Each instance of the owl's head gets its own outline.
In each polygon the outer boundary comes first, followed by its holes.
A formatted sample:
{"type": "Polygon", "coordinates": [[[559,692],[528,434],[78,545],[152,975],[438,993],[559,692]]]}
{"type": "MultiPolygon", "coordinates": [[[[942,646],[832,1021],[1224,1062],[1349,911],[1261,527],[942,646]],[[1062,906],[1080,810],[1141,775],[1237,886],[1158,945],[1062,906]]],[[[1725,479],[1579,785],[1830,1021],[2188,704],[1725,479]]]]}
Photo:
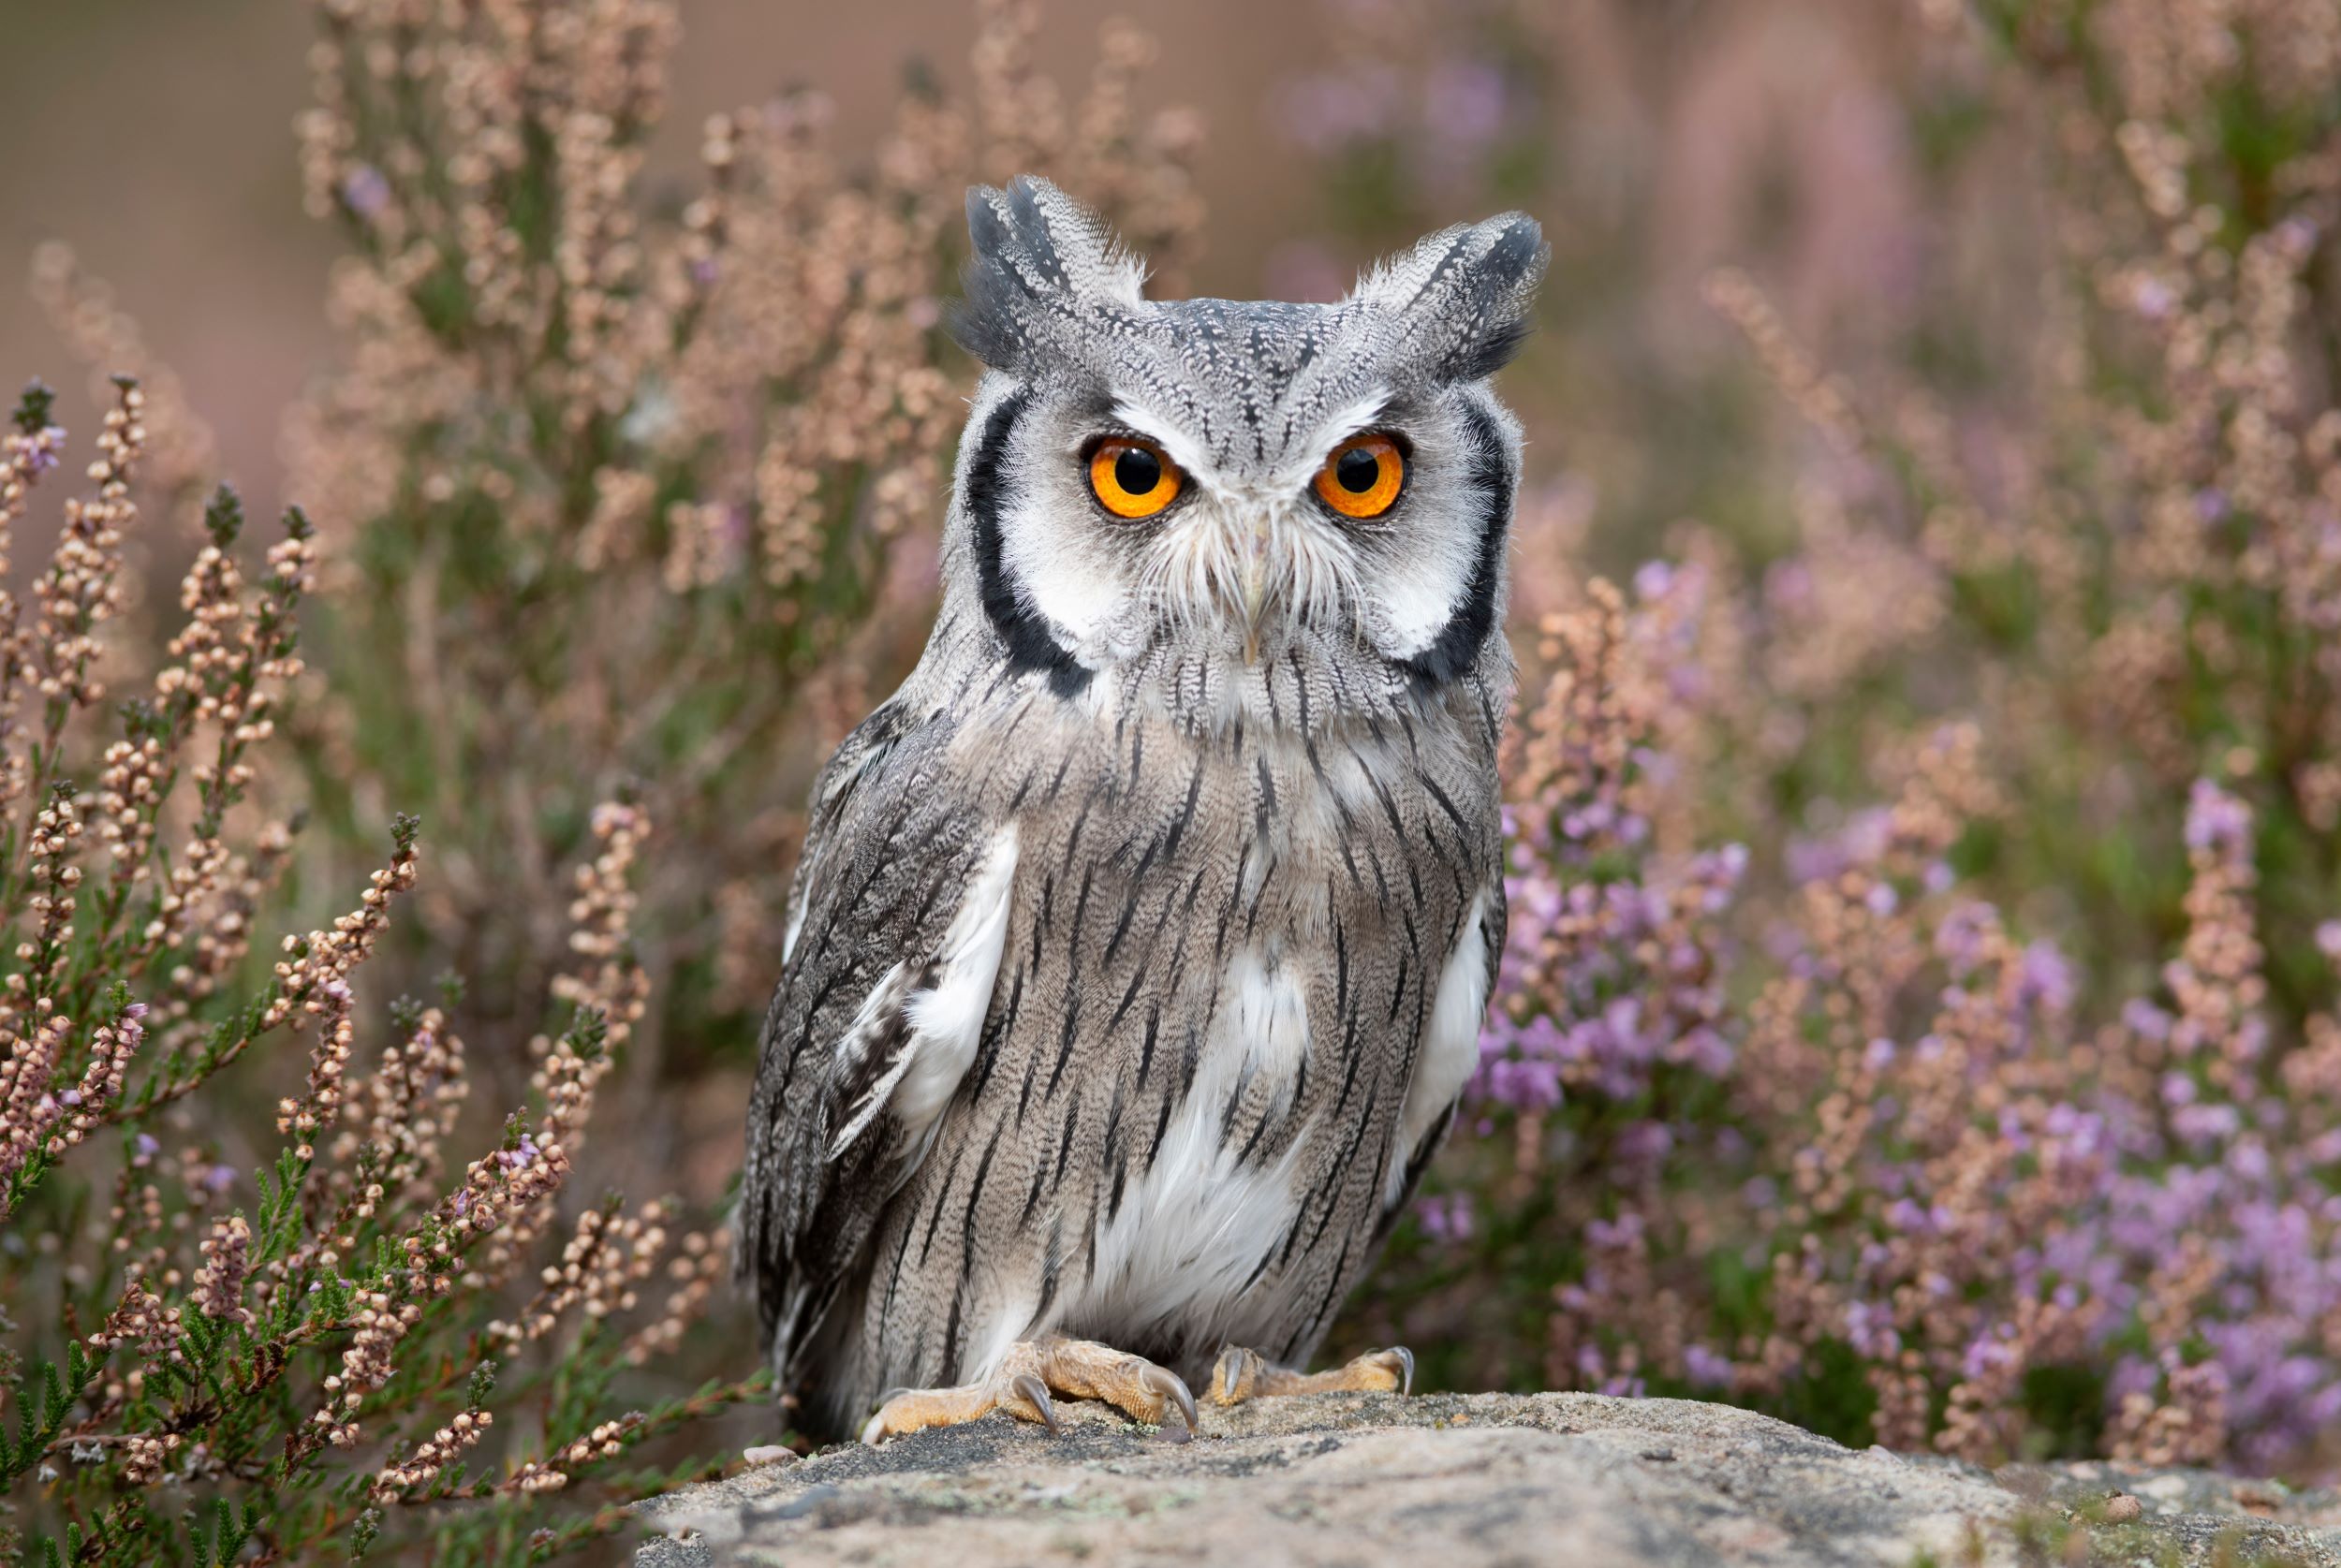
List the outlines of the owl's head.
{"type": "Polygon", "coordinates": [[[1518,429],[1486,384],[1520,344],[1547,255],[1537,224],[1519,213],[1442,230],[1372,271],[1337,304],[1146,300],[1143,267],[1097,217],[1046,183],[1026,178],[968,196],[972,244],[957,335],[988,366],[961,449],[948,555],[957,612],[987,622],[1010,667],[1041,675],[1066,698],[1088,692],[1099,676],[1248,686],[1244,671],[1284,661],[1334,666],[1335,676],[1441,687],[1479,667],[1503,610],[1506,546],[1519,458],[1518,429]]]}

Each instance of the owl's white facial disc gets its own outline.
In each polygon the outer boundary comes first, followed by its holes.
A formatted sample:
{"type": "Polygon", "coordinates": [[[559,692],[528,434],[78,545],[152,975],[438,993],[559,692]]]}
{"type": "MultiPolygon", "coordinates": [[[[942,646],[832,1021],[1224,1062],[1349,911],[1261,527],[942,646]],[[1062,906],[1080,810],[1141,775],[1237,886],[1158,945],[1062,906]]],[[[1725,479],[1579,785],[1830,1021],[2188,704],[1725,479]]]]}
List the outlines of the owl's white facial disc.
{"type": "Polygon", "coordinates": [[[976,602],[1015,669],[1044,673],[1061,696],[1084,691],[1095,675],[1178,652],[1178,668],[1304,656],[1371,679],[1441,685],[1471,669],[1499,623],[1519,433],[1484,382],[1516,343],[1544,253],[1533,225],[1516,216],[1443,232],[1371,275],[1340,305],[1144,300],[1137,269],[1095,219],[1044,184],[971,195],[972,261],[962,339],[992,364],[962,449],[956,520],[976,602]]]}
{"type": "Polygon", "coordinates": [[[1477,388],[1423,403],[1379,394],[1300,434],[1274,463],[1228,462],[1171,414],[1126,397],[1100,411],[1082,396],[1003,386],[978,428],[968,489],[980,588],[1008,641],[1042,664],[1097,671],[1140,656],[1170,637],[1237,660],[1272,654],[1303,638],[1313,647],[1345,639],[1364,658],[1443,681],[1468,665],[1496,619],[1516,443],[1504,414],[1477,388]],[[1387,432],[1403,451],[1404,478],[1396,500],[1374,518],[1344,517],[1322,501],[1314,482],[1332,452],[1362,432],[1387,432]],[[1133,520],[1112,515],[1092,492],[1091,456],[1100,440],[1142,438],[1178,471],[1179,494],[1159,515],[1133,520]]]}

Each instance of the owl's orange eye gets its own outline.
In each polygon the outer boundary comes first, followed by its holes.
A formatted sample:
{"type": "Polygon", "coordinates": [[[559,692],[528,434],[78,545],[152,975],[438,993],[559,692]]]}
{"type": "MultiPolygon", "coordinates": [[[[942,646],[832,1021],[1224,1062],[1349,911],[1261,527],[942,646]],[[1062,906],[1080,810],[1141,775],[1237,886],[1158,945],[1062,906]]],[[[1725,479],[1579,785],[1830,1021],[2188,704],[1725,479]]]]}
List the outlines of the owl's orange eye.
{"type": "Polygon", "coordinates": [[[1100,442],[1089,460],[1089,479],[1094,495],[1111,513],[1121,518],[1139,520],[1159,514],[1179,496],[1184,479],[1181,471],[1154,445],[1138,439],[1114,437],[1100,442]]]}
{"type": "Polygon", "coordinates": [[[1342,516],[1362,520],[1377,518],[1387,512],[1397,500],[1404,484],[1405,460],[1397,442],[1386,433],[1371,432],[1350,437],[1332,452],[1313,481],[1316,492],[1323,502],[1342,516]]]}

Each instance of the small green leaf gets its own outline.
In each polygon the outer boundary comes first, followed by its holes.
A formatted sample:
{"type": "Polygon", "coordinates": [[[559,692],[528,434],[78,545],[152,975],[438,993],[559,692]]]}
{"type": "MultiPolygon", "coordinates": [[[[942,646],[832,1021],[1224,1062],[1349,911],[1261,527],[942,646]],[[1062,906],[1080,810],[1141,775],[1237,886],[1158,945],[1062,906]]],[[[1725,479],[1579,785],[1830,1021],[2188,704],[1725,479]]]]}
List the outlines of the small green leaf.
{"type": "Polygon", "coordinates": [[[380,1530],[381,1515],[377,1508],[369,1507],[359,1515],[353,1526],[349,1557],[352,1562],[361,1560],[374,1543],[380,1530]]]}
{"type": "Polygon", "coordinates": [[[52,415],[56,395],[55,391],[37,377],[27,384],[21,395],[13,416],[13,421],[18,431],[27,436],[36,435],[52,425],[52,415]]]}
{"type": "Polygon", "coordinates": [[[232,544],[242,530],[244,519],[240,497],[232,488],[223,483],[215,491],[205,510],[203,521],[206,532],[215,546],[224,550],[232,544]]]}

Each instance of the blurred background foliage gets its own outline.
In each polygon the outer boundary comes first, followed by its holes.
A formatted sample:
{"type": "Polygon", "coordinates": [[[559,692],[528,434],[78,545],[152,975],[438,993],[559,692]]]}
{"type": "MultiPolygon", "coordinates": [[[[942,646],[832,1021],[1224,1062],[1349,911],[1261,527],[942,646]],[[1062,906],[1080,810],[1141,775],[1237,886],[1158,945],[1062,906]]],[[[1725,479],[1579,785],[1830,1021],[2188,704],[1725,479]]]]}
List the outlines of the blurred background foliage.
{"type": "MultiPolygon", "coordinates": [[[[1335,1348],[1405,1340],[1446,1385],[1576,1386],[1741,1399],[1835,1434],[1980,1459],[2080,1451],[2329,1473],[2341,1408],[2341,1033],[2333,1014],[2341,941],[2341,414],[2334,413],[2341,7],[2332,0],[1331,0],[1150,15],[1146,37],[1088,5],[920,0],[864,14],[702,0],[321,0],[306,24],[257,3],[191,8],[105,0],[14,22],[0,121],[18,154],[0,229],[33,287],[0,299],[0,360],[92,371],[56,417],[87,427],[140,376],[148,507],[121,619],[159,644],[165,583],[194,556],[215,480],[316,520],[318,561],[276,767],[252,781],[249,815],[286,823],[281,925],[321,923],[374,865],[394,813],[421,814],[424,867],[359,988],[372,1014],[459,971],[473,1132],[609,1075],[626,1127],[595,1139],[563,1224],[605,1190],[679,1195],[703,1256],[729,1180],[810,770],[906,668],[925,634],[950,443],[972,369],[942,338],[964,183],[1037,168],[1112,212],[1171,290],[1327,300],[1369,258],[1442,223],[1524,206],[1554,244],[1539,333],[1503,381],[1530,434],[1512,601],[1524,703],[1513,754],[1514,928],[1470,1116],[1335,1348]],[[620,1030],[583,1041],[576,1005],[620,1030]]],[[[740,1303],[699,1289],[649,1355],[594,1384],[643,1402],[746,1371],[740,1303]]],[[[169,1111],[212,1171],[268,1166],[267,1095],[231,1080],[169,1111]]],[[[460,1375],[393,1407],[399,1462],[456,1407],[460,1375]]],[[[557,1388],[512,1467],[551,1460],[592,1402],[557,1388]]],[[[503,1515],[442,1537],[492,1558],[527,1538],[503,1515]]],[[[697,1452],[770,1435],[766,1414],[703,1423],[697,1452]]],[[[331,1539],[368,1495],[365,1477],[302,1528],[331,1539]]],[[[184,1201],[190,1213],[265,1196],[234,1184],[184,1201]]],[[[434,1341],[452,1366],[495,1337],[434,1341]]]]}

